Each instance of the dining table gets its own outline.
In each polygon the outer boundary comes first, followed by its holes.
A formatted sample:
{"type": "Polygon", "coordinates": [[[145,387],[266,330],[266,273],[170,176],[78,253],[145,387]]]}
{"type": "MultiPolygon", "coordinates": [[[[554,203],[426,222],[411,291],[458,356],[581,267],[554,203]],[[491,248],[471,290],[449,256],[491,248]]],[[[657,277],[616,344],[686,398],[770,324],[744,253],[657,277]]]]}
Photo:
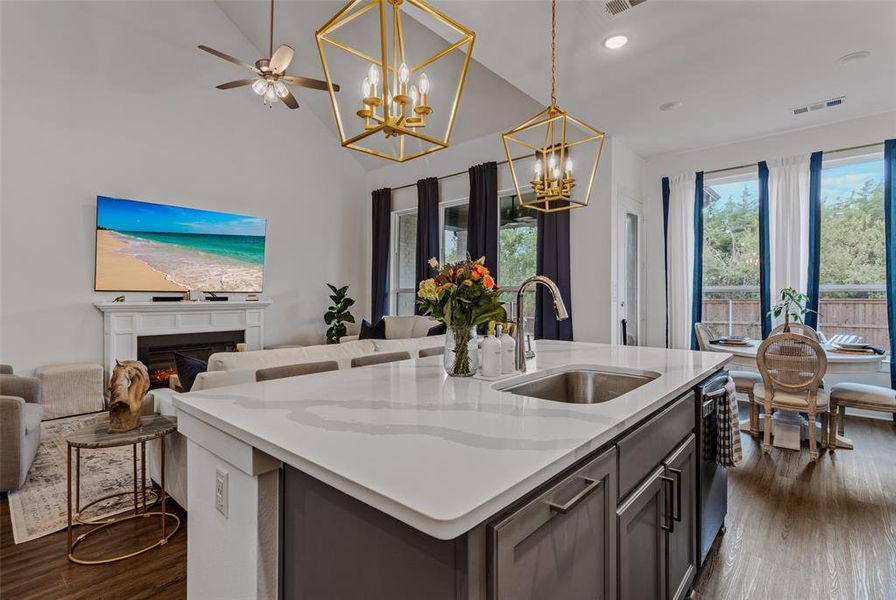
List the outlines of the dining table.
{"type": "MultiPolygon", "coordinates": [[[[822,347],[825,352],[827,360],[827,374],[869,374],[879,372],[882,366],[884,355],[869,351],[862,352],[842,349],[835,344],[823,343],[822,347]]],[[[758,372],[757,355],[761,340],[747,340],[742,344],[725,343],[720,341],[710,342],[706,347],[707,351],[730,353],[733,357],[729,363],[730,368],[734,366],[758,372]]],[[[853,449],[852,441],[838,434],[836,438],[838,448],[853,449]]],[[[749,419],[740,422],[741,431],[749,431],[749,419]]],[[[764,415],[759,415],[762,420],[764,415]]]]}

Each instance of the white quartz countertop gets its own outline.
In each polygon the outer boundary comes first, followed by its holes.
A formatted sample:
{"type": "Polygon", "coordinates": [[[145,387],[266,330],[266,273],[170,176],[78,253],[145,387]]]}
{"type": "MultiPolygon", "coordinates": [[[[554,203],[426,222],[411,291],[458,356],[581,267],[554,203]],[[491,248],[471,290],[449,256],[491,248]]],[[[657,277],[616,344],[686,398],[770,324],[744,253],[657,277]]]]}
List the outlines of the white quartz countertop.
{"type": "Polygon", "coordinates": [[[540,341],[527,374],[514,376],[513,380],[531,379],[572,366],[601,366],[660,373],[660,377],[623,396],[602,404],[575,405],[521,396],[495,389],[508,384],[445,375],[440,356],[174,395],[175,407],[338,489],[434,537],[449,540],[468,531],[617,436],[721,367],[731,358],[729,354],[578,343],[540,341]]]}

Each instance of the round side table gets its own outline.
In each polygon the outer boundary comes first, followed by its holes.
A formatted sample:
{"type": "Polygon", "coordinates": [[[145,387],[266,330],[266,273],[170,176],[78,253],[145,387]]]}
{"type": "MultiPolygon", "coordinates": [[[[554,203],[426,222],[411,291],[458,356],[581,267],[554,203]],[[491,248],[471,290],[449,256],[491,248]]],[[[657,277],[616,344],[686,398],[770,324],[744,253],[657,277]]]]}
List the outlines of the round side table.
{"type": "Polygon", "coordinates": [[[112,433],[108,432],[108,421],[81,430],[67,437],[67,520],[68,559],[75,563],[88,565],[105,564],[133,557],[165,544],[181,525],[177,515],[166,512],[165,473],[165,449],[164,436],[176,431],[177,423],[176,418],[159,415],[143,416],[141,426],[128,432],[112,433]],[[126,446],[133,446],[134,482],[133,489],[111,494],[93,501],[82,507],[80,503],[80,449],[99,449],[126,446]],[[102,530],[130,520],[155,517],[160,520],[161,530],[159,539],[148,545],[123,555],[94,560],[75,557],[76,546],[88,537],[102,530]],[[148,512],[145,460],[147,442],[156,439],[160,440],[161,460],[160,492],[152,501],[160,500],[160,511],[148,512]],[[133,514],[105,519],[86,520],[81,516],[84,510],[103,500],[133,492],[134,501],[133,514]],[[72,511],[72,454],[73,448],[76,456],[75,475],[75,512],[72,511]],[[95,525],[91,529],[80,535],[73,542],[73,525],[95,525]],[[142,483],[138,491],[137,470],[137,449],[140,445],[142,483]],[[169,527],[168,519],[173,520],[173,527],[169,527]]]}

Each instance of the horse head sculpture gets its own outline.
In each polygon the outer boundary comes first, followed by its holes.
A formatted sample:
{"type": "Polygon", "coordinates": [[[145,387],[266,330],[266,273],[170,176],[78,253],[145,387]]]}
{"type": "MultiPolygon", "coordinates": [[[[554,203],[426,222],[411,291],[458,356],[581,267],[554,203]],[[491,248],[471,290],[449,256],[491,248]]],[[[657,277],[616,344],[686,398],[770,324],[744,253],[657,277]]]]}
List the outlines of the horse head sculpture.
{"type": "Polygon", "coordinates": [[[149,388],[149,376],[146,366],[138,360],[128,360],[122,361],[116,360],[116,365],[111,376],[109,385],[110,397],[109,411],[110,415],[109,432],[125,432],[141,427],[141,413],[143,399],[149,388]]]}

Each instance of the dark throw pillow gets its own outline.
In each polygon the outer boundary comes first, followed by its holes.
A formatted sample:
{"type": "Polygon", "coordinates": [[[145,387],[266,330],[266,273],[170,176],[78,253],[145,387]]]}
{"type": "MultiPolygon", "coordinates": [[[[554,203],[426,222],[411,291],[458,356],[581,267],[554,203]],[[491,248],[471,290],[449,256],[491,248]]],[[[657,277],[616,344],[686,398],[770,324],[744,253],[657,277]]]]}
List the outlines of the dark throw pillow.
{"type": "Polygon", "coordinates": [[[181,387],[186,392],[190,391],[198,374],[207,371],[207,362],[194,357],[175,352],[174,354],[176,370],[181,387]]]}
{"type": "Polygon", "coordinates": [[[376,324],[371,324],[366,319],[362,320],[358,340],[369,339],[386,339],[385,327],[385,323],[384,319],[380,319],[376,324]]]}
{"type": "Polygon", "coordinates": [[[447,328],[446,324],[442,323],[431,328],[427,332],[427,336],[431,336],[444,335],[447,333],[447,328]]]}

